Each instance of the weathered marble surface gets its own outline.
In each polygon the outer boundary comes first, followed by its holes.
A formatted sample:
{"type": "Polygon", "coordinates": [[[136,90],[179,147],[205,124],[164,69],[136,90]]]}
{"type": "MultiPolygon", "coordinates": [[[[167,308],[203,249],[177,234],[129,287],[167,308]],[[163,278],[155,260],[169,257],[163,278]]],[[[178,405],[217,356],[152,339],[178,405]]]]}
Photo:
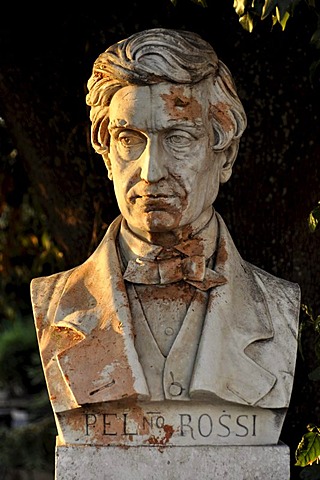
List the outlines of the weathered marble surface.
{"type": "Polygon", "coordinates": [[[91,446],[73,447],[57,447],[57,480],[125,480],[129,478],[134,480],[196,480],[288,480],[290,475],[289,460],[289,448],[284,444],[276,446],[258,446],[182,447],[163,448],[151,447],[132,447],[128,449],[121,447],[95,447],[91,446]]]}
{"type": "Polygon", "coordinates": [[[146,402],[130,405],[126,402],[123,404],[115,402],[82,408],[63,413],[57,414],[59,428],[58,445],[121,445],[134,446],[138,445],[177,446],[216,445],[274,445],[278,443],[280,433],[284,418],[285,411],[242,406],[230,404],[212,405],[202,402],[172,402],[146,402]]]}
{"type": "Polygon", "coordinates": [[[68,271],[33,280],[31,286],[32,301],[41,357],[59,434],[58,445],[137,446],[202,446],[204,450],[213,445],[276,445],[290,400],[295,367],[300,296],[299,286],[274,276],[243,260],[224,222],[213,206],[221,185],[229,180],[246,122],[246,116],[229,70],[217,57],[211,46],[195,34],[161,29],[154,29],[134,35],[112,46],[98,57],[89,80],[87,102],[91,109],[92,146],[102,156],[114,188],[121,214],[111,225],[96,251],[82,264],[68,271]]]}

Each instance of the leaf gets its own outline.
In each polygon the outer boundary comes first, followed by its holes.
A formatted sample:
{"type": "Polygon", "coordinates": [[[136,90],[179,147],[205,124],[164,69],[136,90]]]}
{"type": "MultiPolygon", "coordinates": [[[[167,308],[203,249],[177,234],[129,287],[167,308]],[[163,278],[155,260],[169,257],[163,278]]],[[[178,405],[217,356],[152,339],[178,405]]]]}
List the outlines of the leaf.
{"type": "Polygon", "coordinates": [[[320,435],[318,429],[315,429],[318,431],[311,431],[305,434],[302,438],[296,450],[295,455],[296,461],[295,466],[305,467],[306,465],[310,465],[320,459],[320,435]]]}
{"type": "Polygon", "coordinates": [[[248,4],[248,0],[234,0],[233,7],[238,15],[241,17],[245,14],[247,5],[248,4]]]}
{"type": "Polygon", "coordinates": [[[308,220],[309,231],[313,232],[317,229],[320,219],[320,204],[314,208],[309,215],[308,220]]]}
{"type": "Polygon", "coordinates": [[[314,315],[312,307],[309,306],[305,304],[302,304],[301,306],[302,312],[303,310],[308,317],[309,317],[312,322],[314,322],[314,318],[313,315],[314,315]]]}
{"type": "Polygon", "coordinates": [[[283,31],[284,31],[288,20],[290,18],[290,14],[288,12],[284,12],[284,14],[282,17],[278,7],[276,7],[276,14],[277,20],[280,24],[281,26],[283,31]]]}
{"type": "Polygon", "coordinates": [[[320,366],[318,366],[318,367],[308,374],[308,378],[313,381],[319,381],[320,379],[320,366]]]}
{"type": "Polygon", "coordinates": [[[239,21],[242,27],[246,30],[251,33],[253,29],[254,24],[253,21],[253,17],[249,14],[251,13],[247,13],[240,17],[239,21]]]}
{"type": "Polygon", "coordinates": [[[314,424],[311,423],[307,425],[307,430],[310,432],[316,432],[320,433],[320,431],[318,427],[314,424]]]}
{"type": "Polygon", "coordinates": [[[272,27],[273,27],[277,24],[278,20],[276,15],[272,15],[272,27]]]}
{"type": "Polygon", "coordinates": [[[286,14],[290,14],[290,12],[293,2],[294,4],[293,0],[278,0],[277,11],[278,9],[280,19],[278,19],[279,23],[281,24],[286,14]]]}
{"type": "Polygon", "coordinates": [[[261,20],[263,20],[268,17],[275,8],[277,6],[278,0],[266,0],[263,8],[262,13],[261,20]]]}

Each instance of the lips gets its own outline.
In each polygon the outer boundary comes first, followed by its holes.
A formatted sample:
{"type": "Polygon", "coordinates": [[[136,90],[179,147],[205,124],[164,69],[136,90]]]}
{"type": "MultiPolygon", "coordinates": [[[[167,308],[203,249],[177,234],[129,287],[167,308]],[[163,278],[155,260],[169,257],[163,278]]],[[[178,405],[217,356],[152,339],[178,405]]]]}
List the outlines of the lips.
{"type": "Polygon", "coordinates": [[[148,192],[142,193],[141,191],[141,194],[134,193],[129,196],[129,199],[130,203],[134,203],[137,201],[141,200],[145,202],[152,201],[158,202],[159,201],[165,201],[169,199],[175,198],[179,198],[179,195],[171,193],[146,193],[148,192]]]}
{"type": "Polygon", "coordinates": [[[158,194],[160,195],[149,195],[137,196],[131,199],[131,203],[141,202],[142,203],[146,205],[165,205],[172,204],[172,200],[174,200],[178,199],[178,197],[171,195],[162,195],[158,194]]]}
{"type": "Polygon", "coordinates": [[[132,205],[136,205],[141,211],[146,213],[154,211],[165,211],[169,212],[176,209],[180,203],[180,199],[177,195],[155,194],[148,194],[144,195],[138,195],[131,197],[130,201],[132,205]]]}
{"type": "Polygon", "coordinates": [[[138,198],[145,199],[164,199],[171,198],[175,197],[175,195],[157,194],[147,194],[143,195],[137,195],[133,197],[133,200],[140,199],[138,198]]]}

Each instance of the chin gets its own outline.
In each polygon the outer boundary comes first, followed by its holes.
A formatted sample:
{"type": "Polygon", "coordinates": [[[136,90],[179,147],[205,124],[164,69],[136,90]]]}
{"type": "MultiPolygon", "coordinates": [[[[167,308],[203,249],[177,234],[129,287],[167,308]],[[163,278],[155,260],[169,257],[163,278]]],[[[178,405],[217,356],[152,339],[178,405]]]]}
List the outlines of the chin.
{"type": "Polygon", "coordinates": [[[177,216],[170,213],[166,211],[151,211],[143,214],[143,221],[141,225],[141,229],[147,231],[151,233],[161,233],[161,232],[165,233],[174,230],[179,227],[180,223],[181,215],[177,216]]]}

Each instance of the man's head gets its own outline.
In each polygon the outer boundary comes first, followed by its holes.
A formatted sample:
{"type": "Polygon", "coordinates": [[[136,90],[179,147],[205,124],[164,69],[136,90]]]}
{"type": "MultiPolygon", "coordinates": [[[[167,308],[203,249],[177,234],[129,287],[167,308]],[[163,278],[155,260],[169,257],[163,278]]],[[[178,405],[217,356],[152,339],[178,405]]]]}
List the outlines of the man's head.
{"type": "Polygon", "coordinates": [[[93,72],[88,82],[87,104],[91,106],[92,143],[96,151],[102,155],[108,168],[109,176],[114,182],[115,191],[120,210],[133,230],[143,235],[144,231],[157,232],[174,230],[194,222],[215,200],[220,184],[229,180],[237,153],[240,138],[246,126],[246,116],[238,96],[229,70],[218,58],[210,45],[194,33],[161,29],[153,29],[138,33],[112,46],[99,56],[94,65],[93,72]]]}

